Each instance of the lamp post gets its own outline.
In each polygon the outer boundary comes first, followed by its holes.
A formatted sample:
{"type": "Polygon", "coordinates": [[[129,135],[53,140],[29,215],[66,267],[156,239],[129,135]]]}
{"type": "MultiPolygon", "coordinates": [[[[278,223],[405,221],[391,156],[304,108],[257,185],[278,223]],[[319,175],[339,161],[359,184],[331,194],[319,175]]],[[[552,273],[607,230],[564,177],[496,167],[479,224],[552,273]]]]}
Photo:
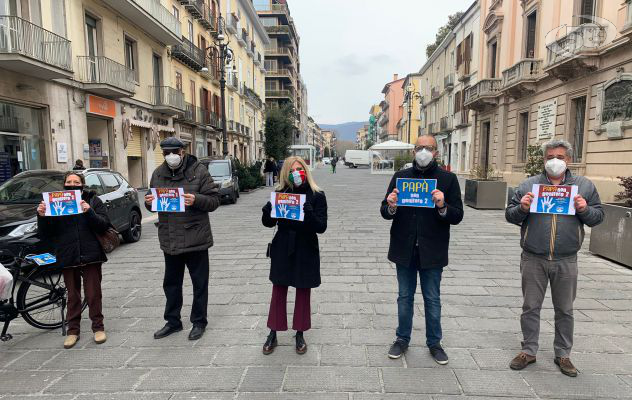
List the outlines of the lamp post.
{"type": "MultiPolygon", "coordinates": [[[[220,84],[221,110],[222,125],[223,157],[227,158],[229,153],[228,146],[226,111],[225,91],[226,89],[226,66],[231,64],[234,58],[234,53],[228,46],[230,42],[230,38],[224,35],[226,24],[225,20],[220,14],[218,18],[218,31],[217,35],[213,36],[214,46],[210,46],[205,49],[205,55],[209,50],[214,48],[218,50],[219,54],[220,84]]],[[[201,71],[204,72],[208,72],[208,67],[204,66],[201,71]]]]}
{"type": "Polygon", "coordinates": [[[410,142],[411,136],[411,129],[412,107],[412,102],[415,100],[420,100],[421,96],[419,92],[415,90],[414,86],[411,81],[406,89],[406,101],[408,105],[408,122],[407,120],[408,128],[408,139],[410,142]]]}

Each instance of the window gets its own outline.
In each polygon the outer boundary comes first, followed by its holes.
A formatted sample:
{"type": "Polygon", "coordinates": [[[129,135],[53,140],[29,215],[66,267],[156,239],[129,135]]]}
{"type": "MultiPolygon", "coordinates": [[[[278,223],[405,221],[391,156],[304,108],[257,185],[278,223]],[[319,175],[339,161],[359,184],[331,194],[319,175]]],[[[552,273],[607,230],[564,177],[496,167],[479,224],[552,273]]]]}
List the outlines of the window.
{"type": "Polygon", "coordinates": [[[86,175],[85,178],[85,189],[92,191],[93,191],[98,195],[102,195],[105,193],[103,189],[103,187],[99,178],[96,174],[92,174],[90,175],[86,175]]]}
{"type": "Polygon", "coordinates": [[[278,81],[265,79],[267,80],[265,82],[265,87],[266,91],[274,91],[278,90],[278,81]]]}
{"type": "Polygon", "coordinates": [[[132,39],[126,36],[125,39],[124,49],[125,55],[125,64],[127,68],[134,71],[135,78],[138,83],[138,79],[139,81],[137,64],[136,59],[137,61],[137,43],[132,39]]]}
{"type": "Polygon", "coordinates": [[[527,157],[527,153],[529,134],[529,112],[524,112],[519,114],[518,121],[518,128],[516,144],[516,161],[522,163],[526,162],[527,157]]]}
{"type": "Polygon", "coordinates": [[[175,73],[176,89],[177,91],[182,92],[183,90],[183,86],[182,75],[180,72],[176,71],[175,73]]]}
{"type": "Polygon", "coordinates": [[[232,96],[229,97],[228,108],[228,112],[229,116],[228,119],[230,120],[234,120],[234,101],[232,96]]]}
{"type": "Polygon", "coordinates": [[[66,17],[65,0],[51,0],[52,31],[59,36],[66,37],[66,17]]]}
{"type": "MultiPolygon", "coordinates": [[[[28,14],[29,14],[28,18],[30,22],[38,26],[42,26],[42,20],[40,0],[28,0],[28,14]]],[[[23,11],[24,16],[24,11],[25,3],[22,3],[23,11]]]]}
{"type": "Polygon", "coordinates": [[[525,58],[535,58],[536,35],[537,17],[537,11],[532,12],[527,18],[526,46],[525,51],[525,58]]]}
{"type": "Polygon", "coordinates": [[[175,5],[173,6],[172,7],[172,12],[176,19],[179,21],[180,13],[179,15],[179,10],[175,5]]]}
{"type": "Polygon", "coordinates": [[[270,72],[271,71],[276,71],[277,69],[277,60],[265,60],[264,62],[264,66],[266,70],[266,71],[270,72]]]}
{"type": "Polygon", "coordinates": [[[191,80],[190,81],[191,100],[191,103],[194,107],[196,104],[196,85],[195,81],[191,80]]]}
{"type": "Polygon", "coordinates": [[[489,70],[489,77],[492,78],[496,78],[497,70],[496,66],[497,62],[497,42],[495,41],[489,45],[489,63],[490,61],[489,70]]]}
{"type": "Polygon", "coordinates": [[[595,0],[579,0],[579,9],[577,15],[579,24],[593,23],[592,17],[595,16],[595,0]]]}
{"type": "Polygon", "coordinates": [[[631,0],[627,0],[627,3],[626,8],[627,6],[626,13],[626,25],[628,25],[632,24],[632,2],[631,0]]]}
{"type": "Polygon", "coordinates": [[[583,148],[585,132],[586,106],[586,96],[582,96],[571,100],[571,112],[570,131],[572,135],[570,139],[573,149],[573,162],[579,163],[583,161],[583,148]]]}
{"type": "Polygon", "coordinates": [[[86,31],[86,39],[87,37],[86,46],[86,55],[91,57],[95,57],[98,53],[97,38],[97,20],[89,15],[85,15],[86,31]]]}
{"type": "Polygon", "coordinates": [[[263,25],[266,26],[276,26],[278,25],[277,20],[276,18],[272,17],[261,17],[260,19],[263,25]]]}
{"type": "Polygon", "coordinates": [[[118,190],[120,186],[119,182],[113,174],[100,174],[101,178],[103,182],[105,189],[105,193],[109,193],[118,190]]]}

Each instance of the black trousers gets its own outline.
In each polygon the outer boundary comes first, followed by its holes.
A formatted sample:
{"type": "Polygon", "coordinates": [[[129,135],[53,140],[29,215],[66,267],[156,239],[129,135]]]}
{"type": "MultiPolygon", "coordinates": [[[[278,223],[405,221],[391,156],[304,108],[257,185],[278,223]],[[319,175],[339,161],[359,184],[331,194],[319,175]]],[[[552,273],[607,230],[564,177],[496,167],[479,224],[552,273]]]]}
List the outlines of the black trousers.
{"type": "Polygon", "coordinates": [[[177,255],[169,255],[165,253],[165,271],[163,283],[163,287],[166,298],[166,304],[164,318],[171,327],[182,327],[181,312],[183,302],[183,283],[185,266],[187,267],[192,281],[193,291],[193,300],[190,321],[195,326],[206,327],[207,323],[208,285],[209,283],[209,257],[208,250],[192,252],[177,255]]]}

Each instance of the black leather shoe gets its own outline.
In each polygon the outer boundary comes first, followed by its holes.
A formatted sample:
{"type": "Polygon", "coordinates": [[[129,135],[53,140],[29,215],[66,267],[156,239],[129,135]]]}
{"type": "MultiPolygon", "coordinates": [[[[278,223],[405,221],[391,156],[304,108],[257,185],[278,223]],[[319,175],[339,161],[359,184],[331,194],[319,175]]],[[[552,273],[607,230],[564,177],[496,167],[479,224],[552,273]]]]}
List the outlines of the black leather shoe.
{"type": "Polygon", "coordinates": [[[307,345],[304,339],[303,335],[296,335],[295,339],[296,341],[296,350],[297,354],[301,355],[306,353],[307,349],[307,345]]]}
{"type": "Polygon", "coordinates": [[[197,326],[193,326],[188,337],[189,340],[196,340],[200,339],[203,335],[205,331],[205,327],[197,326]]]}
{"type": "Polygon", "coordinates": [[[271,332],[268,336],[266,341],[264,344],[263,349],[263,353],[264,355],[268,355],[274,352],[274,350],[278,345],[276,334],[271,332]]]}
{"type": "Polygon", "coordinates": [[[182,326],[178,327],[173,327],[167,324],[163,328],[158,331],[154,333],[154,339],[161,339],[166,337],[174,333],[182,331],[182,326]]]}

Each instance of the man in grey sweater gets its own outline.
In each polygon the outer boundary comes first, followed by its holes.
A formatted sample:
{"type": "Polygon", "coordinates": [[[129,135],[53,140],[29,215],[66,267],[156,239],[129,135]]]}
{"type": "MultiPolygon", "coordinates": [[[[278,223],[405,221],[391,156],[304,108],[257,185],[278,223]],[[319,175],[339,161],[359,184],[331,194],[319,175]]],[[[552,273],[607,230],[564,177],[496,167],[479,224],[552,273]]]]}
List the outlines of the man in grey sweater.
{"type": "Polygon", "coordinates": [[[572,147],[566,140],[551,140],[542,146],[545,164],[543,173],[525,180],[517,189],[506,210],[506,218],[508,222],[521,225],[521,246],[523,250],[520,265],[522,280],[523,303],[521,319],[521,327],[523,335],[522,350],[510,363],[510,369],[521,370],[536,361],[540,324],[540,312],[549,281],[555,314],[554,361],[565,375],[573,377],[577,376],[577,371],[570,360],[574,329],[573,304],[576,296],[578,268],[577,263],[577,253],[580,249],[584,238],[584,225],[592,227],[602,223],[604,216],[599,196],[593,183],[585,177],[572,175],[566,165],[571,161],[572,147]],[[578,185],[578,193],[573,200],[577,215],[566,215],[530,213],[530,208],[535,196],[532,192],[533,184],[554,185],[578,185]]]}

